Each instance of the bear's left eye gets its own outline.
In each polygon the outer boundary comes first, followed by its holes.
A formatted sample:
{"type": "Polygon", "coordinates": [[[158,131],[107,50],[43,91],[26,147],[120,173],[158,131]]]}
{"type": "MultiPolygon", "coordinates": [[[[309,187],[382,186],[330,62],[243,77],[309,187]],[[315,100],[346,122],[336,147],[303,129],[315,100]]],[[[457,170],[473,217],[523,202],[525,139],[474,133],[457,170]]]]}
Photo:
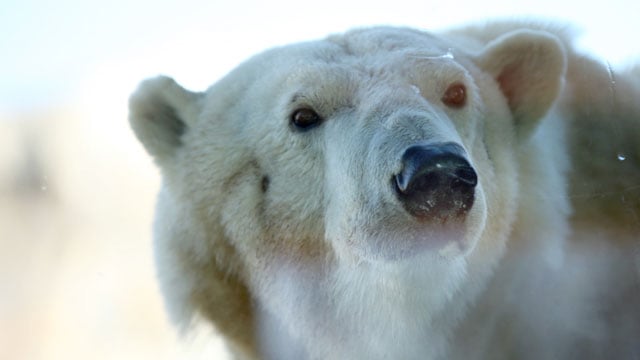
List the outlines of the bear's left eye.
{"type": "Polygon", "coordinates": [[[450,85],[444,93],[441,99],[442,102],[446,105],[453,108],[459,108],[463,107],[466,103],[466,88],[464,84],[457,82],[450,85]]]}
{"type": "Polygon", "coordinates": [[[310,129],[320,124],[322,119],[315,111],[309,108],[300,108],[293,112],[290,119],[292,125],[298,130],[305,131],[310,129]]]}

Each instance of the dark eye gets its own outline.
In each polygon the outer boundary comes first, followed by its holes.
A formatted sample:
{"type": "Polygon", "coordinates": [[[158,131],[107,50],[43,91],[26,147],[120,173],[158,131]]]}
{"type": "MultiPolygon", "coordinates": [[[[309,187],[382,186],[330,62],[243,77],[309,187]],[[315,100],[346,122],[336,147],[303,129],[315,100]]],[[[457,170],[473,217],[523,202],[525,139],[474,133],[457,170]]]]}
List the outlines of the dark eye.
{"type": "Polygon", "coordinates": [[[452,83],[447,89],[441,99],[442,102],[446,105],[453,108],[459,108],[463,107],[466,103],[466,88],[464,84],[460,83],[452,83]]]}
{"type": "Polygon", "coordinates": [[[313,110],[308,108],[302,108],[293,112],[291,116],[291,123],[296,129],[304,131],[314,127],[320,124],[322,120],[320,116],[313,110]]]}

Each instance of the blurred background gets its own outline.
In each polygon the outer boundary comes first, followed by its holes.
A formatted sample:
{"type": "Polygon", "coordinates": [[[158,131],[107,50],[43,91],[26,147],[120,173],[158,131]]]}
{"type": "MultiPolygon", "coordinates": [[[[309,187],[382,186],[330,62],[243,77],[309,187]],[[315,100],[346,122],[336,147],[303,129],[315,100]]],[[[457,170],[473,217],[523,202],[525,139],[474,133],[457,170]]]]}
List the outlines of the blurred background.
{"type": "Polygon", "coordinates": [[[316,3],[295,1],[156,1],[4,0],[0,3],[0,359],[227,359],[222,342],[206,330],[181,340],[167,320],[154,275],[150,229],[155,195],[159,186],[159,173],[131,133],[127,120],[127,98],[142,78],[167,73],[191,90],[203,90],[243,60],[264,48],[323,36],[357,26],[387,24],[436,29],[492,17],[537,16],[573,23],[581,33],[579,47],[618,67],[640,58],[640,1],[620,0],[601,2],[535,0],[527,1],[391,1],[380,7],[369,1],[322,0],[316,3]]]}

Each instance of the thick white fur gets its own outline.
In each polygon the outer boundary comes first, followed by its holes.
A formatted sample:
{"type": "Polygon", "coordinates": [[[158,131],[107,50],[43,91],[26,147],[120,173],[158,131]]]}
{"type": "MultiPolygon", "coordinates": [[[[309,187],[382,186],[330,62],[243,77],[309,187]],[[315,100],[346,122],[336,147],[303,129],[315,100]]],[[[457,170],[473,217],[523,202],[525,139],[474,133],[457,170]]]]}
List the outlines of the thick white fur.
{"type": "MultiPolygon", "coordinates": [[[[638,356],[638,273],[624,246],[637,246],[636,225],[619,232],[589,216],[599,208],[573,211],[573,184],[592,181],[573,158],[587,156],[575,145],[590,133],[579,122],[584,103],[579,86],[591,86],[588,77],[576,75],[576,64],[603,77],[605,68],[574,53],[564,32],[532,24],[505,23],[449,31],[436,36],[408,29],[378,28],[358,30],[324,40],[274,49],[252,58],[202,94],[188,92],[167,77],[146,81],[131,99],[131,122],[135,133],[163,170],[163,188],[158,204],[155,231],[158,272],[170,312],[177,322],[187,327],[195,316],[207,318],[225,335],[238,358],[313,359],[567,358],[575,356],[596,358],[605,353],[638,356]],[[399,170],[401,153],[412,144],[452,142],[462,145],[479,178],[473,207],[459,226],[461,234],[435,245],[424,240],[438,237],[427,224],[417,221],[403,209],[388,182],[399,170]],[[313,107],[325,120],[316,128],[300,133],[289,124],[290,114],[299,107],[313,107]],[[457,82],[466,84],[468,100],[460,110],[446,106],[440,99],[448,86],[457,82]],[[624,239],[624,244],[610,245],[613,236],[624,239]],[[593,225],[586,229],[580,219],[593,225]]],[[[622,81],[624,113],[617,114],[621,126],[630,131],[638,128],[637,79],[622,81]]],[[[639,153],[629,147],[637,136],[624,143],[628,163],[638,161],[639,153]]],[[[630,184],[640,179],[632,166],[630,184]]],[[[588,113],[608,112],[603,104],[588,113]]],[[[595,141],[611,141],[594,135],[595,141]]],[[[640,210],[633,201],[631,211],[640,210]]]]}

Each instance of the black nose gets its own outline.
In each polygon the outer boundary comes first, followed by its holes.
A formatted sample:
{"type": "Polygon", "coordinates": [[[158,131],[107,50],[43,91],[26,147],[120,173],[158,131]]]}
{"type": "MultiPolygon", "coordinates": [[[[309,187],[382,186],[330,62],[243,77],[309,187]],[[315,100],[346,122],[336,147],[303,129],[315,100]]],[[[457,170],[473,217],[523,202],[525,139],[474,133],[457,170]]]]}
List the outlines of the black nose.
{"type": "Polygon", "coordinates": [[[428,145],[419,145],[408,147],[402,157],[402,170],[392,178],[397,195],[406,210],[414,216],[422,220],[435,219],[443,221],[462,216],[467,213],[474,203],[474,195],[477,182],[477,175],[473,168],[466,159],[464,148],[454,143],[443,143],[428,145]]]}

